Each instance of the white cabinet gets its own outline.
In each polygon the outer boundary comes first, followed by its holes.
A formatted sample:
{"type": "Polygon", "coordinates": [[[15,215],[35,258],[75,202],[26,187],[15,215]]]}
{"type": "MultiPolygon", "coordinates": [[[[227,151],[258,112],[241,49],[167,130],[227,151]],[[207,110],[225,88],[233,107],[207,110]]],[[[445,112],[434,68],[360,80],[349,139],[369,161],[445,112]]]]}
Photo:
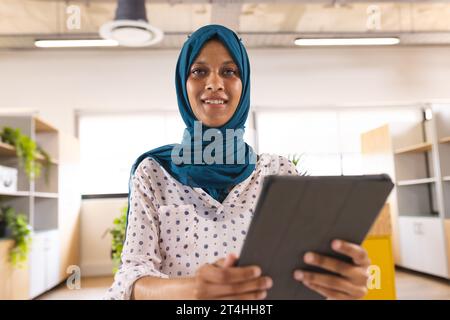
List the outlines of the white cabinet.
{"type": "Polygon", "coordinates": [[[29,277],[30,281],[29,286],[29,294],[30,298],[36,297],[40,294],[45,291],[45,256],[43,255],[44,249],[44,237],[39,233],[35,233],[32,239],[32,244],[29,257],[29,277]]]}
{"type": "Polygon", "coordinates": [[[444,232],[440,218],[420,217],[399,217],[400,241],[402,260],[402,266],[427,273],[443,277],[447,277],[446,257],[446,251],[444,247],[444,232]]]}
{"type": "Polygon", "coordinates": [[[50,289],[59,283],[59,235],[58,230],[37,232],[33,234],[33,239],[29,262],[30,264],[30,298],[33,298],[41,294],[50,289]]]}
{"type": "Polygon", "coordinates": [[[46,263],[46,290],[47,290],[55,286],[60,282],[59,275],[60,264],[59,253],[59,234],[57,229],[53,231],[49,231],[45,232],[46,236],[44,238],[44,251],[46,263]]]}

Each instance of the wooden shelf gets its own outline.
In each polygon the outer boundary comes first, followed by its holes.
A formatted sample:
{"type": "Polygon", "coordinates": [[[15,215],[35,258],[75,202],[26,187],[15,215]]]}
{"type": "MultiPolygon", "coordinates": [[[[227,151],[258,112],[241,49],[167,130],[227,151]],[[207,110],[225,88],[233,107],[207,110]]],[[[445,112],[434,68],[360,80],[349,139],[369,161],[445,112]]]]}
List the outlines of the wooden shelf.
{"type": "Polygon", "coordinates": [[[433,178],[422,178],[424,179],[420,179],[408,180],[398,181],[397,184],[399,186],[407,186],[424,184],[435,183],[437,179],[433,178]]]}
{"type": "MultiPolygon", "coordinates": [[[[44,156],[43,156],[39,154],[40,155],[37,155],[36,159],[40,162],[45,162],[45,160],[44,156]]],[[[50,163],[54,164],[58,164],[58,163],[55,159],[51,158],[50,161],[50,163]]]]}
{"type": "Polygon", "coordinates": [[[43,120],[38,117],[34,117],[35,124],[37,133],[46,132],[50,132],[57,133],[58,131],[57,129],[43,120]]]}
{"type": "Polygon", "coordinates": [[[33,193],[34,197],[41,198],[53,198],[57,199],[58,197],[58,193],[39,192],[35,192],[33,193]]]}
{"type": "Polygon", "coordinates": [[[406,147],[395,150],[395,154],[400,155],[398,154],[417,153],[426,152],[431,150],[432,148],[432,143],[426,142],[424,143],[422,143],[406,147]]]}
{"type": "MultiPolygon", "coordinates": [[[[15,147],[11,145],[0,141],[0,156],[5,156],[12,157],[10,156],[16,157],[16,149],[15,147]]],[[[44,156],[38,154],[36,158],[39,162],[44,162],[45,160],[44,156]]],[[[50,162],[53,164],[58,164],[58,163],[55,159],[51,159],[50,162]]]]}
{"type": "Polygon", "coordinates": [[[409,215],[404,213],[400,213],[398,217],[400,219],[409,219],[413,220],[422,219],[436,220],[436,221],[441,219],[439,215],[432,214],[430,211],[429,213],[425,213],[418,215],[409,215]]]}
{"type": "Polygon", "coordinates": [[[444,144],[445,143],[450,143],[450,136],[446,137],[445,137],[439,140],[439,142],[444,144]]]}
{"type": "Polygon", "coordinates": [[[0,196],[11,196],[24,197],[33,196],[39,198],[53,198],[57,199],[59,195],[57,194],[59,193],[42,192],[38,192],[20,191],[10,192],[0,191],[0,196]]]}
{"type": "Polygon", "coordinates": [[[3,156],[16,156],[16,152],[15,147],[14,147],[10,145],[0,141],[0,155],[3,156]]]}
{"type": "Polygon", "coordinates": [[[25,196],[30,196],[30,192],[28,191],[16,191],[12,192],[0,191],[0,196],[18,196],[16,197],[25,196]]]}

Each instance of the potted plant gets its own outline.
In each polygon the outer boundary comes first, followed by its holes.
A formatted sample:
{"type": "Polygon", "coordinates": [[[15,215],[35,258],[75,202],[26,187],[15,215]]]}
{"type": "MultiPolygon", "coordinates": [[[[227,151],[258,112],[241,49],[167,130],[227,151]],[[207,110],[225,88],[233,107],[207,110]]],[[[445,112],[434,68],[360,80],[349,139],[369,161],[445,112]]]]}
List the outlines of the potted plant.
{"type": "Polygon", "coordinates": [[[14,240],[14,246],[10,249],[9,256],[9,260],[14,267],[21,268],[27,260],[31,244],[31,228],[28,224],[26,215],[21,214],[17,214],[12,207],[7,206],[0,208],[0,222],[3,222],[5,225],[4,237],[5,236],[14,240]]]}
{"type": "Polygon", "coordinates": [[[121,210],[121,215],[113,220],[113,227],[106,230],[105,234],[108,233],[112,236],[111,251],[111,258],[113,261],[114,266],[113,269],[113,273],[117,272],[120,265],[123,245],[125,239],[127,219],[127,213],[128,207],[126,204],[121,210]]]}
{"type": "Polygon", "coordinates": [[[298,170],[299,168],[299,174],[303,176],[309,175],[308,174],[308,173],[306,169],[305,170],[303,165],[302,167],[304,168],[300,168],[300,164],[306,162],[303,160],[305,156],[305,153],[299,154],[294,153],[294,154],[291,155],[290,153],[288,156],[288,160],[290,160],[294,165],[298,170]]]}
{"type": "Polygon", "coordinates": [[[34,180],[34,179],[39,177],[41,173],[41,164],[38,162],[36,160],[39,154],[44,157],[44,165],[46,169],[46,182],[48,182],[48,175],[50,163],[50,158],[48,154],[40,147],[36,143],[36,142],[26,135],[22,133],[20,129],[17,128],[15,129],[8,127],[4,127],[2,132],[0,133],[0,137],[2,141],[15,147],[17,156],[20,161],[20,165],[25,168],[25,172],[30,180],[34,180]]]}

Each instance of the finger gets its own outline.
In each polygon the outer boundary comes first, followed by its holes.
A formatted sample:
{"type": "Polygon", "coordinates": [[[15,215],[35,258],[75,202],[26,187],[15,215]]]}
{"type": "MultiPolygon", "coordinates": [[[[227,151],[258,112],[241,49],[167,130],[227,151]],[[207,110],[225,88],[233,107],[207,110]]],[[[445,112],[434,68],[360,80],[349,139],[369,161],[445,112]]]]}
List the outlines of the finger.
{"type": "Polygon", "coordinates": [[[298,281],[302,281],[304,283],[308,283],[332,290],[341,292],[346,294],[354,298],[361,298],[367,294],[367,290],[365,285],[355,285],[348,280],[340,277],[339,276],[323,274],[311,272],[306,272],[303,271],[299,272],[295,272],[294,276],[298,281]]]}
{"type": "Polygon", "coordinates": [[[257,266],[233,267],[229,267],[225,268],[216,266],[211,264],[206,264],[199,268],[198,272],[198,276],[204,281],[211,283],[222,284],[237,283],[257,278],[261,276],[261,269],[257,266]]]}
{"type": "Polygon", "coordinates": [[[226,264],[225,263],[226,258],[222,258],[218,260],[211,264],[214,266],[218,267],[222,267],[226,264]]]}
{"type": "Polygon", "coordinates": [[[213,265],[220,267],[232,267],[238,259],[238,258],[234,253],[230,253],[224,258],[222,258],[213,263],[213,265]]]}
{"type": "Polygon", "coordinates": [[[312,290],[329,299],[343,300],[347,300],[351,298],[350,297],[342,292],[336,291],[329,289],[310,283],[303,283],[304,285],[312,290]]]}
{"type": "Polygon", "coordinates": [[[260,300],[265,299],[267,295],[267,291],[256,291],[254,292],[253,292],[237,295],[228,296],[224,297],[220,297],[219,300],[260,300]]]}
{"type": "Polygon", "coordinates": [[[316,266],[329,271],[334,272],[343,276],[350,279],[357,284],[361,284],[362,285],[366,283],[368,278],[367,269],[363,267],[350,264],[337,259],[310,252],[304,255],[304,262],[310,265],[316,266]]]}
{"type": "Polygon", "coordinates": [[[356,244],[341,240],[334,240],[332,243],[332,247],[335,251],[345,255],[351,257],[354,263],[358,265],[365,266],[370,266],[370,260],[367,251],[361,246],[356,244]]]}
{"type": "Polygon", "coordinates": [[[229,254],[228,254],[224,262],[223,267],[232,267],[238,259],[238,258],[235,254],[231,253],[229,254]]]}
{"type": "Polygon", "coordinates": [[[249,281],[239,283],[229,284],[201,284],[197,293],[200,298],[209,297],[216,297],[233,296],[257,291],[261,291],[268,290],[272,286],[272,282],[271,278],[267,277],[259,277],[259,278],[249,281]]]}

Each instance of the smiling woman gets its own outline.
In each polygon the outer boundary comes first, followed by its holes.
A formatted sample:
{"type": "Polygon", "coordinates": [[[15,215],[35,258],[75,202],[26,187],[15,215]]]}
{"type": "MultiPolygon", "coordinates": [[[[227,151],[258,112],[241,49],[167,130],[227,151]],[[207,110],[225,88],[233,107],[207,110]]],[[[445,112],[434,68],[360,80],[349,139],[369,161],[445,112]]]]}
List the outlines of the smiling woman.
{"type": "Polygon", "coordinates": [[[242,84],[237,66],[234,62],[225,46],[219,40],[210,40],[204,46],[199,55],[193,64],[186,85],[190,104],[196,118],[205,124],[210,127],[219,127],[226,123],[233,115],[237,107],[240,100],[242,88],[242,84]]]}
{"type": "MultiPolygon", "coordinates": [[[[221,136],[229,137],[229,131],[243,131],[250,107],[250,66],[246,50],[236,33],[220,25],[208,25],[194,32],[184,44],[178,59],[175,78],[179,111],[186,126],[185,133],[181,144],[167,145],[149,151],[138,157],[132,168],[130,177],[126,236],[121,257],[122,263],[105,298],[112,299],[264,299],[272,285],[272,279],[264,275],[260,267],[255,265],[240,267],[234,266],[251,222],[265,176],[270,175],[298,175],[295,165],[284,157],[267,154],[256,155],[252,148],[244,141],[242,134],[233,134],[231,139],[224,139],[215,145],[213,163],[194,160],[210,148],[210,140],[197,132],[213,130],[221,136]],[[174,158],[173,150],[188,150],[188,157],[195,161],[179,161],[174,158]]],[[[366,271],[368,264],[367,253],[361,247],[341,241],[334,244],[335,251],[353,257],[354,264],[345,264],[333,259],[310,253],[304,258],[308,264],[334,271],[340,275],[326,277],[315,273],[292,273],[292,281],[299,281],[328,298],[361,298],[365,292],[366,271]]]]}

